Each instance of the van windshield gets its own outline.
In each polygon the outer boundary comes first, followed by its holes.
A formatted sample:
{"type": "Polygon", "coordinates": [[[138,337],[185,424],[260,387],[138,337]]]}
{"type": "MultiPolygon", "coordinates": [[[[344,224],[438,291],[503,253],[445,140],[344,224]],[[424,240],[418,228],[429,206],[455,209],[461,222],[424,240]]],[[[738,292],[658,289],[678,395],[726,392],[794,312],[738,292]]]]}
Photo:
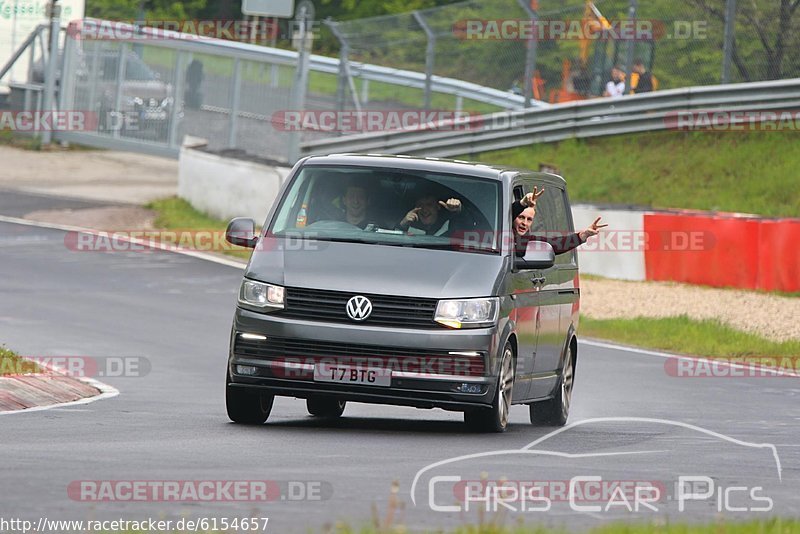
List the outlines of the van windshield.
{"type": "Polygon", "coordinates": [[[268,231],[270,235],[297,238],[428,248],[481,253],[498,253],[500,246],[498,236],[501,182],[470,176],[354,166],[306,166],[294,179],[284,196],[268,231]]]}

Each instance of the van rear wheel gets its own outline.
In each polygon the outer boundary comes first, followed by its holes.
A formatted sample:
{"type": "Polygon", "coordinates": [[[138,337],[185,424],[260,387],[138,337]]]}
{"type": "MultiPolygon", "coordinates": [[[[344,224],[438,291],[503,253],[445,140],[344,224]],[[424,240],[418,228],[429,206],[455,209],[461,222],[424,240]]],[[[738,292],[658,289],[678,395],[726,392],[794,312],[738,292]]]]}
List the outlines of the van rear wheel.
{"type": "Polygon", "coordinates": [[[545,401],[530,404],[529,406],[531,423],[535,424],[553,426],[564,426],[568,419],[574,380],[575,366],[575,360],[572,348],[572,343],[567,348],[565,356],[565,363],[555,392],[553,398],[545,401]]]}
{"type": "Polygon", "coordinates": [[[263,424],[269,417],[274,401],[274,395],[271,395],[257,391],[251,391],[247,389],[235,387],[230,385],[230,375],[226,375],[226,405],[228,417],[235,423],[252,425],[263,424]]]}
{"type": "Polygon", "coordinates": [[[346,406],[346,401],[324,396],[315,396],[307,399],[306,403],[309,414],[316,417],[339,418],[343,413],[346,406]]]}
{"type": "Polygon", "coordinates": [[[503,432],[507,429],[515,377],[515,370],[513,352],[511,346],[508,342],[504,348],[495,396],[491,408],[485,408],[466,411],[464,417],[466,425],[473,430],[480,432],[503,432]]]}

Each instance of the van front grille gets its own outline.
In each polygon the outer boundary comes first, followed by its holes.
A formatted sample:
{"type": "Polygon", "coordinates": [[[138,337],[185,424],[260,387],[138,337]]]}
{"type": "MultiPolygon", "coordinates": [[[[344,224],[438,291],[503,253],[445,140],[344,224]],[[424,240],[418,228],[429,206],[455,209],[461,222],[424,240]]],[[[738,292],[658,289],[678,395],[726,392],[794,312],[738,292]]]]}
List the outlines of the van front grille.
{"type": "Polygon", "coordinates": [[[281,316],[309,320],[354,323],[346,314],[346,305],[349,299],[356,295],[363,295],[372,302],[372,313],[367,319],[357,323],[367,325],[424,328],[436,328],[441,326],[433,321],[438,300],[433,299],[334,291],[287,287],[285,297],[285,309],[274,313],[281,316]]]}

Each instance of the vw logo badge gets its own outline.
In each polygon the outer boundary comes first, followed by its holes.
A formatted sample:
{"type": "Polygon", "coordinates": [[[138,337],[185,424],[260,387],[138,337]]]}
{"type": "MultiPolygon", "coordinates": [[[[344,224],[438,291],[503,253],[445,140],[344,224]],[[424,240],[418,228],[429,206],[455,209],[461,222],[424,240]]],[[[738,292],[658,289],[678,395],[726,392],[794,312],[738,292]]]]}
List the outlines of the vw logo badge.
{"type": "Polygon", "coordinates": [[[372,304],[369,299],[361,295],[357,295],[349,299],[346,305],[347,314],[353,321],[362,321],[368,318],[372,311],[372,304]]]}

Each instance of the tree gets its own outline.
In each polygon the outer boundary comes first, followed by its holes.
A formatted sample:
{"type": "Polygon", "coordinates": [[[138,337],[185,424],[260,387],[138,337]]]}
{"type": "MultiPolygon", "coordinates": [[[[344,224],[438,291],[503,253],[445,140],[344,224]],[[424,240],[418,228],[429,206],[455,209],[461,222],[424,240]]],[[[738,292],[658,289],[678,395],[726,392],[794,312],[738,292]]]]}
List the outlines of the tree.
{"type": "MultiPolygon", "coordinates": [[[[786,75],[787,71],[785,62],[788,50],[796,50],[799,44],[795,28],[797,24],[794,18],[800,6],[800,0],[738,0],[737,5],[734,45],[732,51],[732,60],[743,81],[770,79],[783,79],[786,75]]],[[[725,0],[691,0],[692,4],[698,7],[709,16],[723,23],[725,19],[725,0]]]]}
{"type": "Polygon", "coordinates": [[[172,0],[86,0],[86,16],[100,19],[130,21],[138,19],[140,15],[140,9],[144,10],[145,20],[156,20],[160,21],[197,19],[206,5],[206,0],[188,0],[181,2],[176,2],[172,0]]]}

